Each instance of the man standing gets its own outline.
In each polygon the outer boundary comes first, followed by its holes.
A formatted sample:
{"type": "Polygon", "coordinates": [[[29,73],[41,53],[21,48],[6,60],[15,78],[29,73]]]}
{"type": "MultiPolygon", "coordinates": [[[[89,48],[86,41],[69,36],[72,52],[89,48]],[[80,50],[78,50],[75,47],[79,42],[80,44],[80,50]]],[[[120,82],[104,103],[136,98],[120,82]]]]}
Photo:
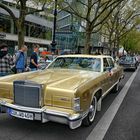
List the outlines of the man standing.
{"type": "Polygon", "coordinates": [[[9,54],[8,53],[8,48],[7,44],[1,44],[0,47],[0,76],[5,76],[10,74],[11,72],[11,68],[14,64],[13,57],[9,54]]]}
{"type": "Polygon", "coordinates": [[[38,62],[38,55],[39,49],[39,45],[34,45],[33,50],[34,48],[34,51],[31,56],[30,59],[30,67],[31,71],[36,71],[38,68],[39,67],[38,62]]]}
{"type": "Polygon", "coordinates": [[[27,65],[27,53],[26,55],[27,50],[27,46],[23,45],[19,51],[17,52],[15,60],[15,64],[17,73],[21,73],[24,72],[27,65]]]}

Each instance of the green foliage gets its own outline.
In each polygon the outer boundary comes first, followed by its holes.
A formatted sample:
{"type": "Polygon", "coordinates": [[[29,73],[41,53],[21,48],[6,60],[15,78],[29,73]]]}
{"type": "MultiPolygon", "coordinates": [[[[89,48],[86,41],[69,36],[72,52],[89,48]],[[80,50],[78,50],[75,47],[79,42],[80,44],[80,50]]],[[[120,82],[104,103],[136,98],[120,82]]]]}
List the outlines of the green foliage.
{"type": "Polygon", "coordinates": [[[140,54],[140,31],[139,31],[135,29],[136,30],[133,30],[124,37],[122,38],[121,43],[124,47],[125,49],[125,50],[137,53],[138,51],[140,54]]]}
{"type": "Polygon", "coordinates": [[[127,34],[132,30],[138,25],[140,24],[140,20],[139,16],[140,10],[139,12],[140,7],[139,2],[135,0],[130,0],[132,1],[126,0],[124,0],[110,15],[107,20],[102,29],[102,31],[103,35],[109,38],[109,41],[110,49],[116,47],[118,48],[120,43],[120,40],[127,34]]]}

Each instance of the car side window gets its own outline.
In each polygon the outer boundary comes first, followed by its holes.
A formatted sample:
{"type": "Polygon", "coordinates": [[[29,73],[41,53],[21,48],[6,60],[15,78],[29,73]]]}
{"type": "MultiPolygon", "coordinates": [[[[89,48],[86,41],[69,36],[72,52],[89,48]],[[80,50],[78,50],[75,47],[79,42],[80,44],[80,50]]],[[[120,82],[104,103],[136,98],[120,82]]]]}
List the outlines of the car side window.
{"type": "Polygon", "coordinates": [[[103,63],[104,71],[108,70],[106,69],[109,68],[109,64],[106,58],[103,58],[103,63]]]}
{"type": "Polygon", "coordinates": [[[115,66],[113,61],[112,58],[107,58],[109,65],[109,67],[114,68],[115,66]]]}

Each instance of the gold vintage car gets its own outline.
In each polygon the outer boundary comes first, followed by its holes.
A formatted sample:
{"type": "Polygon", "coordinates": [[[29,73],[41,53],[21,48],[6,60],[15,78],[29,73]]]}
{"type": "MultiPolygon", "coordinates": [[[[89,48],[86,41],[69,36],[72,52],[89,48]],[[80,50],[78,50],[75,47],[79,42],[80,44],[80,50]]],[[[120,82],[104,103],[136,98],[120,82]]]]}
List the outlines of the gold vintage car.
{"type": "Polygon", "coordinates": [[[32,120],[38,120],[42,122],[52,121],[61,123],[66,124],[72,129],[79,127],[82,123],[89,126],[93,122],[96,112],[101,110],[101,103],[103,98],[112,90],[117,91],[119,82],[122,78],[124,73],[122,68],[116,64],[114,62],[113,58],[109,56],[77,55],[66,55],[57,57],[48,67],[48,68],[42,71],[31,72],[20,74],[8,76],[0,78],[0,107],[2,112],[6,112],[12,116],[23,119],[32,120]]]}

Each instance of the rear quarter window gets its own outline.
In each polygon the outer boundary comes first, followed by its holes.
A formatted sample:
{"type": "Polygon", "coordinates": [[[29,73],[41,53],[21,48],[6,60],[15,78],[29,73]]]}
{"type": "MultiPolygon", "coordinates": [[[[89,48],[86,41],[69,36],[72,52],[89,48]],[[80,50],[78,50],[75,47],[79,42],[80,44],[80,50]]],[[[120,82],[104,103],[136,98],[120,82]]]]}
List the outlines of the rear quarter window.
{"type": "Polygon", "coordinates": [[[110,67],[114,68],[115,67],[114,62],[112,58],[107,58],[108,62],[110,67]]]}

